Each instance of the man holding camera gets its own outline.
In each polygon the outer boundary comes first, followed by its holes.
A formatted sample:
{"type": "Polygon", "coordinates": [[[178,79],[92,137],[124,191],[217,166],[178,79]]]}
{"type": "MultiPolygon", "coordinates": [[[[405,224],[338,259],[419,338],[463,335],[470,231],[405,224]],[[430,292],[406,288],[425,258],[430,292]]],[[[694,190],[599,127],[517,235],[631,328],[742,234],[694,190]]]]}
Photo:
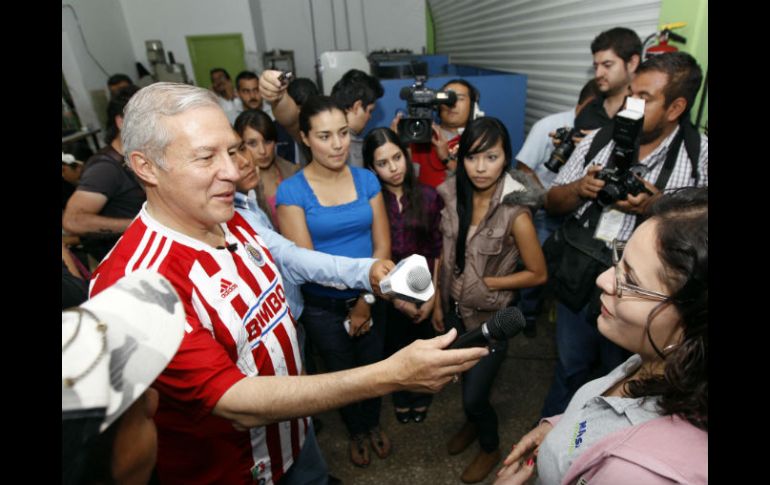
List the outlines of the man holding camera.
{"type": "MultiPolygon", "coordinates": [[[[621,121],[616,117],[610,125],[586,136],[561,170],[546,198],[546,209],[551,215],[571,214],[555,237],[569,228],[576,228],[569,240],[583,239],[599,245],[604,257],[604,269],[610,265],[606,259],[612,239],[627,241],[650,202],[662,191],[688,186],[708,186],[708,140],[698,133],[689,121],[689,114],[702,80],[702,71],[692,56],[681,51],[652,57],[641,64],[631,84],[631,96],[645,100],[643,124],[638,140],[638,164],[623,173],[617,154],[625,149],[618,146],[617,130],[612,128],[621,121]],[[617,168],[606,167],[617,163],[617,168]]],[[[554,277],[554,290],[559,301],[557,308],[557,346],[559,354],[555,379],[541,413],[545,416],[561,413],[576,390],[586,382],[597,365],[603,374],[626,360],[622,350],[600,335],[595,324],[598,293],[586,290],[585,302],[581,305],[564,292],[559,293],[559,286],[581,281],[581,275],[572,274],[559,265],[554,274],[549,259],[549,278],[554,277]]],[[[593,287],[592,275],[588,275],[577,290],[593,287]]]]}

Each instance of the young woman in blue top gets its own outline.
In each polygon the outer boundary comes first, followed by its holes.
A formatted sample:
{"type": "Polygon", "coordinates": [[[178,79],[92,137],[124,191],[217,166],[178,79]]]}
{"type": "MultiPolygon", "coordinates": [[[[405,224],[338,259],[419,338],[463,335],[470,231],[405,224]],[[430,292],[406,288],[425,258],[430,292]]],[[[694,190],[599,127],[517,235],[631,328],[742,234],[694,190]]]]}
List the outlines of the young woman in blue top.
{"type": "MultiPolygon", "coordinates": [[[[365,166],[375,173],[383,187],[383,194],[390,226],[392,259],[396,263],[413,254],[420,254],[426,258],[431,272],[435,274],[434,263],[441,253],[442,237],[439,229],[440,215],[443,204],[437,192],[431,187],[418,182],[408,151],[393,131],[387,128],[376,128],[367,135],[363,143],[363,157],[365,166]]],[[[385,353],[389,356],[417,339],[431,338],[435,335],[429,320],[436,298],[430,299],[419,306],[401,299],[394,298],[386,303],[387,327],[385,331],[385,353]]],[[[404,424],[412,420],[418,424],[425,419],[433,396],[429,394],[401,391],[393,393],[396,419],[404,424]]]]}
{"type": "MultiPolygon", "coordinates": [[[[369,170],[348,166],[347,161],[350,142],[350,132],[344,111],[329,96],[310,97],[302,106],[299,121],[302,141],[310,150],[313,159],[304,169],[279,184],[276,204],[283,234],[300,246],[336,255],[390,259],[390,236],[385,205],[376,176],[369,170]]],[[[308,335],[320,352],[328,371],[337,371],[369,364],[382,359],[385,321],[375,316],[373,325],[372,316],[382,312],[384,308],[379,302],[372,307],[373,295],[363,295],[357,290],[341,290],[315,284],[305,284],[303,288],[305,307],[300,320],[308,335]]],[[[388,456],[391,448],[390,439],[379,429],[380,397],[352,404],[341,409],[342,417],[351,436],[350,451],[351,461],[357,466],[366,466],[370,463],[367,439],[380,459],[388,456]]]]}

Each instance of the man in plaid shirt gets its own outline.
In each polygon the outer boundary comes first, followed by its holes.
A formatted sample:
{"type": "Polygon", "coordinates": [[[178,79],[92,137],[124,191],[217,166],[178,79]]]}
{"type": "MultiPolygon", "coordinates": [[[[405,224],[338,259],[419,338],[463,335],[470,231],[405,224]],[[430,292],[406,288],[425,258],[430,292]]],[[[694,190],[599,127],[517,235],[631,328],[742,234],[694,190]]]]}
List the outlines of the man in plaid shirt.
{"type": "MultiPolygon", "coordinates": [[[[631,84],[631,96],[645,100],[644,122],[640,139],[638,161],[647,169],[642,181],[652,195],[644,191],[604,208],[596,228],[586,227],[596,238],[605,241],[608,246],[613,239],[627,240],[640,220],[639,216],[662,190],[670,190],[687,186],[708,186],[708,139],[701,134],[698,162],[693,164],[685,146],[683,132],[694,129],[689,123],[689,114],[702,80],[702,71],[693,57],[686,53],[676,52],[653,57],[641,63],[631,84]],[[676,160],[664,185],[658,180],[671,150],[676,150],[676,160]]],[[[627,357],[621,349],[599,334],[596,323],[588,313],[589,302],[579,312],[573,312],[559,301],[557,308],[557,345],[559,356],[555,378],[541,412],[544,417],[562,413],[574,392],[588,380],[592,372],[599,367],[602,376],[624,361],[627,357]]],[[[598,131],[590,134],[583,139],[561,171],[547,195],[546,208],[551,215],[570,214],[569,217],[580,218],[597,197],[605,182],[594,176],[609,163],[615,142],[611,141],[590,160],[585,158],[598,131]]]]}

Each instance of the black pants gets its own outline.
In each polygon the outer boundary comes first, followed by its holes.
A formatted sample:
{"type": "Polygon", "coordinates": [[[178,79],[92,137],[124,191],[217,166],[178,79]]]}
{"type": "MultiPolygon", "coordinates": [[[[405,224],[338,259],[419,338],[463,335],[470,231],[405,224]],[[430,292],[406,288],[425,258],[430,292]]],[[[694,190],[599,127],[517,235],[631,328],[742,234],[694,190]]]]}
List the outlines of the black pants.
{"type": "MultiPolygon", "coordinates": [[[[498,420],[497,415],[489,400],[490,394],[494,380],[504,360],[509,343],[505,340],[490,346],[490,353],[479,361],[476,365],[463,374],[462,385],[462,394],[463,406],[467,419],[477,425],[480,445],[485,452],[491,453],[499,448],[498,420]]],[[[458,332],[458,337],[466,332],[464,324],[454,311],[454,305],[450,305],[450,309],[445,316],[445,325],[447,329],[456,328],[458,332]]]]}
{"type": "MultiPolygon", "coordinates": [[[[349,312],[346,300],[314,297],[303,292],[305,306],[300,320],[310,338],[322,357],[327,372],[332,372],[349,369],[377,362],[383,359],[384,335],[385,320],[381,317],[384,308],[379,301],[373,305],[371,314],[374,322],[372,329],[362,336],[352,337],[346,331],[343,323],[349,312]]],[[[379,424],[381,398],[373,398],[347,405],[339,409],[350,436],[365,433],[379,424]]]]}
{"type": "MultiPolygon", "coordinates": [[[[435,334],[430,321],[430,317],[417,325],[404,314],[398,310],[389,302],[383,302],[385,308],[387,325],[385,331],[385,356],[388,357],[418,339],[428,339],[433,338],[435,334]]],[[[432,394],[420,393],[405,391],[398,391],[393,393],[394,406],[398,408],[417,408],[429,406],[432,401],[432,394]]]]}

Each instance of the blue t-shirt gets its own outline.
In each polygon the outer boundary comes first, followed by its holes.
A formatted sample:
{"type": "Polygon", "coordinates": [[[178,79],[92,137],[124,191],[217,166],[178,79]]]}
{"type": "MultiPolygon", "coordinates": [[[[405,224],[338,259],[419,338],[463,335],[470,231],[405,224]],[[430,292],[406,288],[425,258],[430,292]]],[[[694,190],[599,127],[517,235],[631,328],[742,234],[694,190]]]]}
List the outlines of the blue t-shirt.
{"type": "MultiPolygon", "coordinates": [[[[356,258],[371,257],[373,252],[372,231],[373,214],[369,201],[381,191],[379,181],[371,171],[355,167],[350,167],[357,195],[357,199],[349,203],[333,206],[322,206],[317,199],[302,170],[282,182],[277,189],[276,206],[285,205],[300,206],[304,211],[307,225],[314,249],[325,253],[356,258]]],[[[336,298],[350,298],[359,294],[357,290],[338,290],[314,284],[306,284],[302,289],[313,295],[336,298]]]]}

